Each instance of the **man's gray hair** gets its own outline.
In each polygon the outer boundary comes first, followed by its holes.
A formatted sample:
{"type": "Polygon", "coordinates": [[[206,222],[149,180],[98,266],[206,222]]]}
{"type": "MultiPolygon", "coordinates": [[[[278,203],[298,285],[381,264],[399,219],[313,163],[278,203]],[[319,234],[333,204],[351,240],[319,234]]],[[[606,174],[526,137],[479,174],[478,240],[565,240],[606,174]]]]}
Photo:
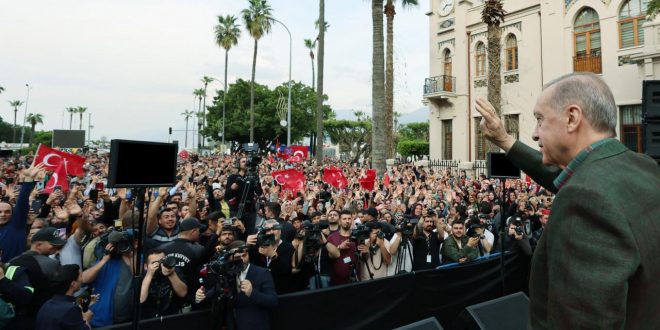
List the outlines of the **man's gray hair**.
{"type": "Polygon", "coordinates": [[[276,220],[274,219],[270,219],[265,221],[264,222],[263,224],[264,226],[269,225],[277,225],[280,223],[276,220]]]}
{"type": "Polygon", "coordinates": [[[617,108],[613,94],[607,84],[598,76],[592,73],[584,72],[577,72],[564,75],[551,81],[544,86],[544,90],[554,86],[555,89],[549,102],[558,112],[571,104],[576,104],[582,109],[586,119],[594,129],[600,132],[608,132],[615,136],[617,119],[617,108]]]}

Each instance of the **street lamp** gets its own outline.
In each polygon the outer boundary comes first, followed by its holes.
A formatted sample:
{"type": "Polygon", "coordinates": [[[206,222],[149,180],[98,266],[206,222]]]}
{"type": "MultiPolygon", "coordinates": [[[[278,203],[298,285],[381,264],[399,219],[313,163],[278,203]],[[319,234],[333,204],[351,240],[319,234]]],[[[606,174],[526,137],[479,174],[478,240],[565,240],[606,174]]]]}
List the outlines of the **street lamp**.
{"type": "Polygon", "coordinates": [[[25,103],[24,114],[23,123],[21,129],[21,137],[20,141],[21,147],[22,147],[24,140],[25,127],[27,112],[29,98],[31,87],[26,83],[25,85],[27,89],[27,95],[25,103]]]}
{"type": "Polygon", "coordinates": [[[274,21],[280,24],[285,28],[289,35],[290,42],[289,57],[289,69],[288,92],[288,99],[287,120],[287,146],[291,145],[291,79],[292,57],[292,39],[290,31],[286,25],[280,21],[272,17],[269,17],[274,21]]]}

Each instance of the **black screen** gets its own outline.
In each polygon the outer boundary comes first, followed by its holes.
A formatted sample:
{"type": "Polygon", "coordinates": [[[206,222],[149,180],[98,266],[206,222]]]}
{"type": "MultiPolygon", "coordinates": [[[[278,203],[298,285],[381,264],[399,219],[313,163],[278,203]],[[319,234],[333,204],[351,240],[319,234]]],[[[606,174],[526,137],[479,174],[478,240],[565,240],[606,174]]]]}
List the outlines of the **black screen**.
{"type": "Polygon", "coordinates": [[[80,148],[84,147],[85,141],[85,130],[53,130],[52,145],[53,147],[68,148],[80,148]]]}
{"type": "Polygon", "coordinates": [[[176,144],[122,140],[111,140],[111,146],[108,181],[108,187],[131,187],[146,186],[150,187],[169,186],[175,185],[178,146],[176,144]]]}
{"type": "Polygon", "coordinates": [[[488,173],[488,177],[493,178],[520,178],[520,169],[506,158],[505,153],[497,153],[489,152],[487,158],[488,173]]]}

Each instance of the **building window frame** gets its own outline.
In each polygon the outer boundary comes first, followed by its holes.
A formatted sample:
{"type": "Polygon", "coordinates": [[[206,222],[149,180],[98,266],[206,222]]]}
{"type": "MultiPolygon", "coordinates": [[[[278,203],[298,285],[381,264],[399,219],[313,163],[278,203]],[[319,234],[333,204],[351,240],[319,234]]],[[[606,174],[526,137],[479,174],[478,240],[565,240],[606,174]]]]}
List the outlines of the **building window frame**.
{"type": "Polygon", "coordinates": [[[475,73],[477,77],[482,77],[486,75],[486,47],[484,42],[480,41],[476,44],[475,51],[475,57],[476,69],[475,73]]]}
{"type": "Polygon", "coordinates": [[[504,115],[504,118],[505,128],[508,134],[515,138],[513,139],[519,140],[520,133],[519,128],[520,130],[519,119],[519,114],[507,114],[509,115],[504,115]]]}
{"type": "Polygon", "coordinates": [[[598,13],[592,7],[585,7],[579,11],[573,27],[574,63],[574,72],[591,72],[599,74],[602,73],[602,35],[600,25],[600,19],[598,13]],[[579,40],[584,38],[584,50],[579,50],[579,40]],[[592,21],[580,21],[587,18],[586,14],[591,14],[592,21]],[[592,47],[596,40],[599,47],[592,47]]]}
{"type": "Polygon", "coordinates": [[[452,135],[452,120],[450,119],[440,121],[442,122],[442,132],[443,136],[442,143],[442,153],[443,159],[448,160],[452,160],[453,155],[452,154],[452,146],[453,142],[452,135]]]}
{"type": "Polygon", "coordinates": [[[647,0],[629,0],[620,7],[618,18],[618,24],[619,48],[622,49],[640,46],[644,44],[644,32],[642,26],[646,21],[646,13],[648,2],[647,0]],[[632,27],[632,44],[626,43],[624,46],[624,33],[631,33],[627,31],[632,27]],[[631,3],[636,3],[638,7],[633,9],[630,8],[631,3]],[[633,12],[636,8],[638,11],[633,12]]]}
{"type": "Polygon", "coordinates": [[[506,46],[505,51],[505,71],[511,71],[518,70],[519,63],[518,62],[518,45],[516,36],[512,34],[509,34],[506,39],[505,46],[506,46]]]}
{"type": "Polygon", "coordinates": [[[633,151],[643,153],[644,151],[643,145],[642,122],[642,104],[636,104],[634,105],[625,105],[619,107],[620,117],[620,136],[621,142],[633,151]]]}
{"type": "Polygon", "coordinates": [[[479,125],[482,117],[474,117],[475,135],[475,160],[486,160],[486,155],[488,147],[485,136],[479,125]]]}

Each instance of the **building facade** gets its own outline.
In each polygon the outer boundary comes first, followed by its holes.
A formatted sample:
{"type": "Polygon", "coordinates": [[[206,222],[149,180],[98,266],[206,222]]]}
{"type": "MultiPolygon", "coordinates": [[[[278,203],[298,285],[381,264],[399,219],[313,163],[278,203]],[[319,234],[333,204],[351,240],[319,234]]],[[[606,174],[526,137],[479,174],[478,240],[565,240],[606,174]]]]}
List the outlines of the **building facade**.
{"type": "MultiPolygon", "coordinates": [[[[647,22],[645,15],[648,0],[502,0],[507,14],[502,25],[502,64],[502,113],[507,131],[528,145],[536,146],[531,137],[536,121],[532,113],[536,101],[542,90],[544,84],[566,73],[584,71],[597,73],[609,84],[619,108],[618,114],[617,137],[632,150],[642,152],[642,81],[660,79],[660,18],[647,22]]],[[[480,114],[474,109],[475,98],[486,97],[488,68],[486,26],[481,22],[482,0],[430,0],[430,8],[427,14],[430,24],[430,73],[424,84],[423,101],[430,109],[430,159],[450,159],[468,162],[485,159],[486,152],[485,140],[479,129],[480,114]]]]}

